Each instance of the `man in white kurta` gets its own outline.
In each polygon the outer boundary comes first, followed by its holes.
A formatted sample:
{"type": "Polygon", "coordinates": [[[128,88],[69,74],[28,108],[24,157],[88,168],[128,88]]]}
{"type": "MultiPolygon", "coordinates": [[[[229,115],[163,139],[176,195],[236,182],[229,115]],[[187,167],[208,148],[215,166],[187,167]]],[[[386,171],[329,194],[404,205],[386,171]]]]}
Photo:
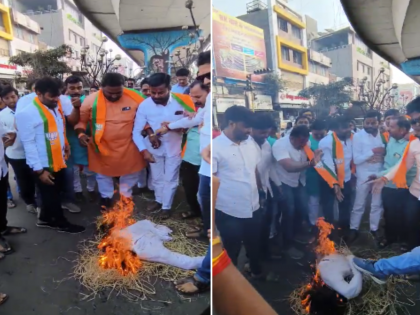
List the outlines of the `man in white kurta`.
{"type": "Polygon", "coordinates": [[[159,138],[161,144],[158,148],[153,148],[149,140],[143,138],[141,132],[148,123],[153,130],[158,130],[162,125],[162,123],[173,122],[183,118],[184,107],[170,94],[170,78],[168,74],[158,73],[151,76],[149,80],[152,95],[141,103],[137,111],[133,132],[133,140],[141,152],[149,153],[153,156],[154,161],[151,161],[150,165],[152,173],[152,182],[155,194],[155,202],[148,207],[148,211],[153,211],[162,209],[164,211],[163,218],[167,218],[171,209],[174,197],[179,181],[179,171],[182,160],[181,155],[182,134],[178,131],[170,131],[159,138]]]}
{"type": "MultiPolygon", "coordinates": [[[[349,241],[354,240],[357,236],[357,232],[360,226],[361,220],[365,210],[367,197],[370,193],[373,183],[366,183],[371,175],[377,175],[383,168],[385,149],[385,145],[383,140],[379,131],[380,113],[375,111],[367,113],[364,120],[364,129],[353,135],[353,160],[356,167],[356,175],[357,179],[356,192],[356,196],[352,212],[351,211],[350,234],[349,241]]],[[[376,237],[376,232],[379,227],[379,223],[383,213],[382,199],[380,194],[372,194],[371,208],[370,213],[370,230],[373,236],[376,237]]]]}

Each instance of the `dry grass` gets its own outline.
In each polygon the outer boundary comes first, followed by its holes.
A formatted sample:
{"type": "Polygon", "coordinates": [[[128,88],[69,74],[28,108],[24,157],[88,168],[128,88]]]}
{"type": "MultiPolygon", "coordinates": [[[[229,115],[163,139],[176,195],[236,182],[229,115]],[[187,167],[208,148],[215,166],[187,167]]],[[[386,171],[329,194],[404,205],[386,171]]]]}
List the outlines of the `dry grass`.
{"type": "MultiPolygon", "coordinates": [[[[88,294],[84,295],[84,299],[94,299],[99,293],[108,292],[108,297],[115,293],[118,295],[122,295],[132,301],[151,299],[156,292],[155,285],[158,279],[172,282],[193,275],[193,271],[184,270],[171,266],[162,264],[143,261],[143,265],[139,273],[135,275],[123,276],[115,270],[106,270],[101,268],[98,263],[100,252],[97,247],[102,237],[98,235],[94,240],[83,242],[81,246],[80,254],[76,261],[76,265],[74,269],[74,277],[88,290],[88,294]]],[[[189,228],[188,224],[174,220],[168,220],[161,222],[148,218],[158,224],[163,224],[169,227],[173,231],[172,236],[173,240],[164,244],[170,250],[190,256],[204,256],[207,249],[207,245],[201,242],[189,239],[185,237],[185,233],[189,228]]],[[[146,219],[143,217],[137,219],[146,219]]]]}
{"type": "MultiPolygon", "coordinates": [[[[414,306],[415,302],[411,297],[414,293],[408,291],[414,291],[410,283],[406,280],[400,277],[390,277],[385,285],[378,285],[368,277],[363,277],[363,288],[361,294],[356,298],[348,301],[347,306],[346,315],[391,315],[410,314],[407,308],[409,306],[414,306]]],[[[307,290],[307,284],[311,281],[308,278],[308,282],[293,291],[288,298],[291,308],[295,314],[302,315],[307,313],[302,306],[302,297],[307,290]]],[[[357,255],[361,257],[375,259],[385,258],[398,255],[398,253],[390,251],[375,251],[365,249],[361,251],[357,251],[357,255]]],[[[347,246],[343,245],[337,251],[344,255],[351,255],[353,254],[347,246]]]]}

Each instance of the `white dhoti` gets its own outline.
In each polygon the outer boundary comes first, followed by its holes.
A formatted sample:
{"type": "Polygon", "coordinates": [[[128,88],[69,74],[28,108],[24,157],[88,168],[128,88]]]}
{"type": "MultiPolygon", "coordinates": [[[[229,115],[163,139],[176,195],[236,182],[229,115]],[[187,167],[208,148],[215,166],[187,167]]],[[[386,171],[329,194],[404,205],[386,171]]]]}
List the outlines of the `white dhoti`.
{"type": "Polygon", "coordinates": [[[156,202],[162,204],[162,210],[170,210],[172,206],[173,201],[179,182],[179,174],[180,166],[182,159],[180,155],[171,157],[162,156],[158,156],[154,155],[155,163],[150,163],[151,172],[152,180],[152,184],[155,194],[156,202]]]}
{"type": "MultiPolygon", "coordinates": [[[[357,181],[355,202],[351,214],[351,219],[350,228],[358,231],[365,209],[366,201],[368,196],[371,192],[373,184],[369,183],[365,183],[368,178],[358,178],[357,181]]],[[[383,212],[383,208],[381,194],[372,194],[372,199],[370,213],[370,231],[377,231],[379,227],[380,220],[382,216],[383,212]]]]}
{"type": "MultiPolygon", "coordinates": [[[[87,182],[87,190],[92,193],[95,189],[96,183],[96,175],[94,172],[90,171],[88,167],[87,166],[83,166],[83,172],[86,176],[87,182]]],[[[74,165],[73,168],[74,173],[73,182],[74,189],[75,193],[82,192],[82,187],[80,175],[80,168],[78,165],[74,165]]]]}
{"type": "MultiPolygon", "coordinates": [[[[119,189],[120,195],[128,198],[132,198],[132,189],[138,182],[140,172],[135,172],[135,173],[124,175],[119,178],[119,189]]],[[[99,192],[102,198],[112,198],[114,194],[114,186],[113,177],[97,174],[96,179],[97,177],[98,187],[99,192]]]]}

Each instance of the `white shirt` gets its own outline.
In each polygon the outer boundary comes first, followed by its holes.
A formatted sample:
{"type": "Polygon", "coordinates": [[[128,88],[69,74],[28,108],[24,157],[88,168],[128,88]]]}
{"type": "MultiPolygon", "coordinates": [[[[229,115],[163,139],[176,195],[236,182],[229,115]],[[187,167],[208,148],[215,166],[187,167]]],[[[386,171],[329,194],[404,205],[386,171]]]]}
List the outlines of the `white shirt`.
{"type": "Polygon", "coordinates": [[[160,147],[154,150],[149,140],[144,138],[141,134],[147,122],[154,131],[155,131],[162,127],[162,122],[173,122],[183,118],[183,108],[171,95],[166,106],[156,104],[150,97],[143,101],[137,110],[133,132],[133,140],[140,151],[147,150],[153,155],[170,157],[181,156],[182,133],[171,131],[160,137],[161,143],[162,143],[160,147]]]}
{"type": "Polygon", "coordinates": [[[220,179],[220,186],[216,202],[216,209],[221,211],[228,215],[238,218],[252,218],[254,212],[260,208],[259,197],[256,175],[257,166],[260,162],[261,158],[261,151],[253,140],[249,137],[248,139],[237,144],[233,142],[223,133],[213,140],[212,153],[212,166],[213,174],[220,179]]]}
{"type": "Polygon", "coordinates": [[[379,130],[376,137],[368,133],[364,129],[354,134],[353,139],[353,160],[356,166],[356,172],[357,178],[363,182],[371,175],[377,175],[383,168],[383,162],[379,163],[369,163],[368,160],[374,156],[372,149],[385,146],[382,140],[379,130]]]}
{"type": "Polygon", "coordinates": [[[16,134],[16,138],[14,144],[6,149],[6,154],[8,158],[15,159],[25,159],[25,154],[22,142],[21,142],[19,133],[17,132],[15,124],[15,112],[8,107],[5,107],[0,113],[0,122],[3,126],[6,133],[12,132],[16,134]]]}
{"type": "MultiPolygon", "coordinates": [[[[210,144],[212,135],[211,120],[212,95],[213,94],[209,93],[206,99],[206,103],[203,109],[199,111],[195,117],[191,119],[186,117],[175,122],[169,124],[169,128],[172,129],[185,128],[185,129],[204,124],[200,130],[200,152],[210,144]]],[[[211,176],[211,166],[202,158],[199,174],[209,177],[211,176]]]]}
{"type": "Polygon", "coordinates": [[[295,161],[303,163],[308,160],[304,150],[296,150],[293,146],[290,141],[290,137],[283,137],[275,142],[272,148],[274,158],[277,162],[275,167],[280,178],[281,182],[291,187],[298,187],[300,182],[304,187],[306,184],[306,171],[296,172],[289,172],[284,169],[278,162],[285,159],[291,159],[295,161]]]}
{"type": "MultiPolygon", "coordinates": [[[[333,138],[332,133],[323,138],[319,143],[319,148],[323,153],[322,160],[329,169],[336,174],[336,169],[335,165],[336,161],[333,160],[333,154],[332,150],[333,138]]],[[[351,179],[351,163],[353,156],[353,143],[351,139],[347,139],[345,142],[340,140],[342,144],[344,153],[345,175],[344,181],[347,182],[351,179]]]]}
{"type": "Polygon", "coordinates": [[[273,157],[272,150],[271,146],[267,140],[260,146],[256,143],[261,152],[261,160],[257,166],[258,172],[260,176],[261,183],[265,192],[269,191],[272,197],[274,196],[270,183],[270,178],[274,182],[276,186],[280,186],[281,182],[275,170],[275,166],[276,162],[273,157]]]}
{"type": "MultiPolygon", "coordinates": [[[[3,178],[7,175],[8,171],[8,167],[5,161],[5,153],[3,141],[0,138],[0,173],[1,178],[3,178]]],[[[7,133],[2,124],[0,124],[0,137],[1,138],[7,133]]]]}
{"type": "MultiPolygon", "coordinates": [[[[49,166],[46,143],[47,139],[44,128],[44,124],[38,110],[33,103],[36,96],[34,92],[32,95],[32,101],[28,98],[20,105],[25,104],[15,115],[17,128],[21,140],[23,145],[26,157],[26,162],[35,172],[49,166]]],[[[63,158],[64,156],[65,141],[64,136],[64,126],[62,117],[58,112],[58,107],[53,110],[43,105],[49,112],[51,112],[57,125],[58,134],[62,148],[63,158]]],[[[73,112],[73,107],[69,98],[64,96],[60,98],[61,103],[64,115],[68,116],[73,112]]]]}

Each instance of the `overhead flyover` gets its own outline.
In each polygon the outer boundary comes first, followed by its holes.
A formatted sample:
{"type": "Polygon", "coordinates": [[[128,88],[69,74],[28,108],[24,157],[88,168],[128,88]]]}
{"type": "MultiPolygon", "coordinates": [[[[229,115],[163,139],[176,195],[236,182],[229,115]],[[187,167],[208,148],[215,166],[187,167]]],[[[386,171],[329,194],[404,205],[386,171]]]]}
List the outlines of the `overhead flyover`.
{"type": "Polygon", "coordinates": [[[192,50],[197,55],[197,48],[202,49],[209,39],[211,31],[211,5],[210,0],[90,0],[74,0],[74,2],[83,15],[94,25],[118,45],[141,67],[151,69],[155,67],[166,72],[170,72],[171,62],[174,58],[186,61],[189,54],[191,60],[192,50]],[[182,54],[177,57],[177,52],[182,54]]]}
{"type": "Polygon", "coordinates": [[[416,82],[420,83],[420,20],[418,17],[420,14],[420,0],[341,0],[343,8],[347,16],[355,31],[369,48],[414,79],[416,82]]]}

